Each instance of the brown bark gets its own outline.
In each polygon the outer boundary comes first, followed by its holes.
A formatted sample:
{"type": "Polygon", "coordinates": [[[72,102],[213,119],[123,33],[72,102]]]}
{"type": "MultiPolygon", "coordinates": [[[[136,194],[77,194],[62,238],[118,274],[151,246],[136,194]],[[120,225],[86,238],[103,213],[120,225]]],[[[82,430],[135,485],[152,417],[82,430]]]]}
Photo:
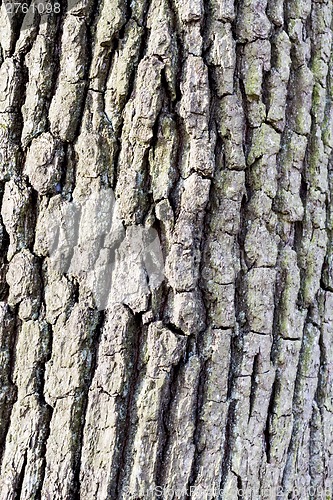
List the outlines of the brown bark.
{"type": "Polygon", "coordinates": [[[61,3],[60,13],[38,14],[35,0],[28,13],[9,15],[8,3],[2,1],[0,23],[0,168],[1,172],[0,343],[0,499],[10,499],[216,498],[231,499],[332,498],[333,384],[333,221],[332,0],[78,0],[61,3]]]}

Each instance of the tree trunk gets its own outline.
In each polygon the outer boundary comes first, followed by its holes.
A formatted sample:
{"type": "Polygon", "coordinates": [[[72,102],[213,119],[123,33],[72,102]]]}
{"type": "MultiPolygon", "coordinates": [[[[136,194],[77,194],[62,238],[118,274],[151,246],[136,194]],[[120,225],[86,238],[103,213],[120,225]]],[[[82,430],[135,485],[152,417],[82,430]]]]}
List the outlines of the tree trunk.
{"type": "Polygon", "coordinates": [[[52,3],[52,13],[40,15],[49,3],[35,0],[26,15],[21,7],[12,15],[10,3],[2,1],[0,27],[1,308],[0,351],[0,499],[31,499],[220,498],[225,499],[332,498],[333,455],[333,219],[332,0],[71,0],[52,3]]]}

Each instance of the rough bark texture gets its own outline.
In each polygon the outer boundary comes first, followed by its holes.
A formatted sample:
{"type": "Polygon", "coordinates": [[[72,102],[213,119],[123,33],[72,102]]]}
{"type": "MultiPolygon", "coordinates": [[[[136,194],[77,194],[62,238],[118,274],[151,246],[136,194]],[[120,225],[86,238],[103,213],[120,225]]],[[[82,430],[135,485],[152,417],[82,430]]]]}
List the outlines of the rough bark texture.
{"type": "MultiPolygon", "coordinates": [[[[0,350],[0,499],[59,499],[156,498],[164,487],[164,498],[221,498],[225,499],[332,498],[333,456],[333,208],[333,117],[332,0],[68,0],[58,14],[8,17],[2,1],[0,28],[1,305],[0,350]],[[126,235],[135,225],[156,230],[159,236],[165,261],[164,281],[157,289],[147,290],[145,276],[131,303],[118,303],[99,311],[83,278],[53,268],[45,239],[50,219],[60,224],[64,208],[104,188],[114,190],[121,230],[126,235]]],[[[83,241],[103,223],[97,218],[80,236],[83,241]]]]}

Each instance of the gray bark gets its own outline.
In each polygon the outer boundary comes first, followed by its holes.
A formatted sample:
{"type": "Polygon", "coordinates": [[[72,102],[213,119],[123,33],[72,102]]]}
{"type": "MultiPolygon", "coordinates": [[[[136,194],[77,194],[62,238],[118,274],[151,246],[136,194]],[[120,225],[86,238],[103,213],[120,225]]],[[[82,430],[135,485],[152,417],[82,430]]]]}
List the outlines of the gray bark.
{"type": "Polygon", "coordinates": [[[332,163],[333,127],[332,0],[70,0],[61,4],[61,11],[41,16],[34,10],[11,17],[3,1],[0,16],[0,180],[1,203],[0,312],[0,499],[65,499],[162,498],[169,498],[276,499],[332,498],[333,457],[333,167],[332,163]],[[148,240],[158,242],[164,259],[162,280],[155,265],[150,274],[148,254],[137,263],[132,255],[134,236],[139,234],[145,253],[148,240]],[[120,259],[113,269],[113,296],[104,303],[96,294],[105,281],[103,255],[120,259]],[[107,210],[96,211],[95,196],[112,192],[112,226],[107,210]],[[57,230],[58,260],[54,259],[48,238],[57,230]],[[84,212],[91,223],[75,225],[84,212]]]}

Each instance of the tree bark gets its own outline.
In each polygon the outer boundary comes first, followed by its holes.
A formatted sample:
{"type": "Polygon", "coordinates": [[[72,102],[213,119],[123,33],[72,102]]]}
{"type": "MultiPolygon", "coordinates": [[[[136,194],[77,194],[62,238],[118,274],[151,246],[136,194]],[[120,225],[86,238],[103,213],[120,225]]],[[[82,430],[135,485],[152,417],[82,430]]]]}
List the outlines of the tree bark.
{"type": "Polygon", "coordinates": [[[219,498],[225,499],[332,498],[333,454],[333,219],[332,0],[68,0],[40,17],[35,0],[28,13],[9,14],[8,2],[1,1],[0,36],[1,301],[0,354],[0,499],[14,499],[219,498]],[[96,296],[107,277],[102,266],[98,283],[88,281],[105,253],[121,260],[113,269],[114,297],[103,305],[96,296]],[[157,241],[163,256],[149,275],[147,241],[157,241]],[[135,231],[140,231],[143,252],[139,267],[132,257],[135,231]],[[112,212],[96,210],[106,201],[102,194],[112,201],[112,212]],[[60,253],[55,260],[50,237],[60,253]]]}

